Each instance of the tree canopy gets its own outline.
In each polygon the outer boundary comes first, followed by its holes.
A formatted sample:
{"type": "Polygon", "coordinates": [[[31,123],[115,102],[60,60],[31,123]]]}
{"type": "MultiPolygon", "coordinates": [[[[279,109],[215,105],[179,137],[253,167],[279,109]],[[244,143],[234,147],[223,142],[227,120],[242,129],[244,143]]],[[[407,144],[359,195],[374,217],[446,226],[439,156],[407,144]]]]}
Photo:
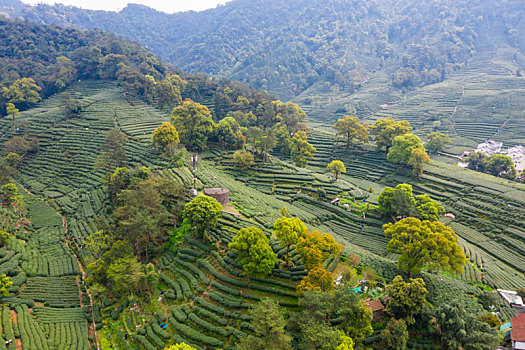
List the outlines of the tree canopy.
{"type": "Polygon", "coordinates": [[[12,127],[13,133],[15,130],[15,117],[19,115],[20,115],[19,109],[17,109],[13,103],[7,103],[6,106],[6,111],[8,115],[11,115],[12,119],[12,127]]]}
{"type": "Polygon", "coordinates": [[[512,180],[516,178],[516,170],[514,164],[512,160],[509,156],[501,154],[495,154],[490,157],[485,166],[485,170],[492,175],[506,178],[512,180]]]}
{"type": "Polygon", "coordinates": [[[164,350],[196,350],[195,348],[185,343],[182,343],[173,345],[170,346],[165,348],[164,350]]]}
{"type": "Polygon", "coordinates": [[[452,229],[437,221],[432,222],[427,220],[422,221],[416,218],[408,217],[397,222],[385,224],[383,227],[385,235],[391,239],[387,246],[387,250],[400,255],[398,259],[398,269],[405,271],[411,275],[420,272],[423,267],[427,267],[432,270],[441,269],[455,272],[462,273],[465,262],[465,255],[458,243],[458,237],[452,229]]]}
{"type": "Polygon", "coordinates": [[[268,349],[283,350],[291,350],[291,337],[285,333],[285,329],[286,321],[282,311],[281,311],[277,302],[269,298],[267,298],[256,304],[249,313],[253,321],[252,325],[255,335],[251,335],[244,337],[238,345],[238,348],[242,350],[264,350],[268,349]]]}
{"type": "Polygon", "coordinates": [[[479,350],[490,350],[497,346],[498,341],[497,330],[493,328],[487,323],[477,320],[473,314],[462,305],[460,301],[452,301],[452,303],[443,303],[435,312],[436,319],[441,331],[441,343],[448,348],[452,349],[479,350]]]}
{"type": "Polygon", "coordinates": [[[489,158],[488,156],[481,152],[471,152],[466,159],[467,163],[467,167],[472,170],[481,172],[485,171],[485,168],[489,158]]]}
{"type": "Polygon", "coordinates": [[[246,275],[254,277],[264,277],[269,274],[274,266],[277,262],[277,256],[273,251],[269,243],[268,237],[263,232],[261,229],[255,227],[241,228],[228,247],[233,251],[237,252],[237,262],[241,264],[246,275]]]}
{"type": "Polygon", "coordinates": [[[414,324],[415,320],[414,316],[420,313],[425,305],[428,292],[425,286],[423,279],[419,278],[409,280],[409,282],[405,282],[401,276],[396,276],[392,282],[393,283],[387,285],[387,290],[389,297],[386,311],[398,319],[404,319],[409,324],[414,324]]]}
{"type": "Polygon", "coordinates": [[[243,147],[245,142],[245,138],[240,129],[240,126],[236,119],[232,117],[226,117],[219,121],[216,131],[216,135],[219,142],[224,149],[238,149],[243,147]]]}
{"type": "Polygon", "coordinates": [[[393,318],[388,321],[386,328],[381,332],[381,339],[386,349],[393,350],[405,350],[406,346],[409,336],[407,329],[407,325],[404,319],[398,320],[393,318]]]}
{"type": "Polygon", "coordinates": [[[334,176],[336,180],[338,179],[340,174],[342,173],[346,173],[346,168],[343,162],[339,160],[334,160],[328,164],[327,167],[329,169],[334,173],[334,176]]]}
{"type": "Polygon", "coordinates": [[[307,142],[307,137],[305,131],[300,131],[295,133],[291,140],[291,145],[290,147],[292,159],[297,166],[303,167],[307,165],[310,159],[312,159],[316,150],[311,144],[307,142]]]}
{"type": "Polygon", "coordinates": [[[343,344],[345,340],[342,336],[348,336],[356,343],[362,342],[365,337],[372,334],[373,330],[371,325],[372,313],[365,303],[358,298],[354,293],[349,293],[347,288],[337,286],[332,293],[312,290],[304,292],[299,299],[299,304],[301,310],[294,320],[294,325],[301,333],[300,342],[306,349],[323,349],[332,350],[343,344]],[[337,319],[336,327],[332,327],[331,321],[337,319]]]}
{"type": "Polygon", "coordinates": [[[428,135],[427,140],[425,143],[425,149],[430,152],[432,153],[436,153],[441,152],[445,150],[445,146],[451,142],[449,136],[444,134],[440,132],[433,132],[428,135]]]}
{"type": "Polygon", "coordinates": [[[247,169],[254,164],[255,164],[253,154],[245,150],[237,150],[233,155],[233,161],[236,165],[242,169],[247,169]]]}
{"type": "Polygon", "coordinates": [[[332,235],[325,233],[321,233],[314,229],[312,232],[304,231],[298,240],[296,247],[297,252],[301,254],[305,267],[309,270],[322,265],[322,262],[331,256],[335,256],[341,252],[342,246],[338,243],[336,243],[332,235]]]}
{"type": "Polygon", "coordinates": [[[4,246],[7,242],[9,238],[9,233],[3,230],[0,230],[0,248],[4,246]]]}
{"type": "Polygon", "coordinates": [[[446,211],[441,204],[431,198],[426,194],[416,195],[416,209],[418,214],[417,216],[422,220],[439,221],[441,215],[446,211]]]}
{"type": "Polygon", "coordinates": [[[8,103],[23,106],[26,108],[37,103],[41,98],[39,92],[42,90],[40,86],[38,86],[32,78],[23,78],[15,80],[9,87],[2,87],[2,93],[4,97],[8,102],[8,103]]]}
{"type": "Polygon", "coordinates": [[[13,283],[8,276],[5,275],[7,274],[1,274],[0,277],[0,298],[3,297],[5,297],[9,295],[9,287],[10,289],[13,285],[13,283]]]}
{"type": "Polygon", "coordinates": [[[298,218],[293,218],[283,217],[276,220],[274,224],[274,230],[276,237],[280,242],[281,247],[286,248],[286,253],[285,258],[288,262],[289,256],[290,246],[297,243],[299,236],[308,231],[305,224],[298,218]]]}
{"type": "Polygon", "coordinates": [[[408,184],[400,184],[395,187],[397,188],[386,187],[380,194],[378,198],[379,209],[384,216],[395,218],[400,217],[416,216],[416,202],[413,196],[412,186],[408,184]]]}
{"type": "Polygon", "coordinates": [[[208,138],[212,132],[214,124],[211,113],[206,106],[200,104],[188,99],[186,99],[181,106],[175,107],[171,114],[171,121],[178,132],[181,141],[189,150],[203,151],[206,147],[208,138]]]}
{"type": "Polygon", "coordinates": [[[409,160],[413,157],[413,161],[415,166],[419,166],[422,173],[422,165],[428,157],[425,152],[422,142],[419,137],[415,135],[410,133],[405,133],[407,134],[400,135],[393,138],[391,147],[389,150],[387,157],[388,161],[393,163],[406,165],[409,164],[409,160]],[[416,149],[420,149],[423,151],[418,154],[416,152],[415,156],[412,152],[416,149]]]}
{"type": "Polygon", "coordinates": [[[330,292],[334,289],[335,285],[332,273],[324,269],[323,267],[317,266],[309,271],[308,275],[303,278],[297,287],[297,292],[300,294],[306,291],[330,292]]]}
{"type": "Polygon", "coordinates": [[[177,145],[179,142],[179,136],[177,131],[175,127],[171,124],[167,122],[163,122],[160,126],[155,129],[152,135],[152,140],[155,145],[161,150],[165,152],[167,147],[170,145],[177,145]]]}
{"type": "MultiPolygon", "coordinates": [[[[413,129],[407,121],[395,121],[389,117],[385,119],[378,119],[372,127],[371,125],[371,134],[375,136],[375,143],[378,148],[385,148],[388,155],[390,147],[394,144],[393,143],[394,138],[408,133],[413,129]]],[[[408,161],[408,156],[406,158],[408,161]]]]}
{"type": "Polygon", "coordinates": [[[412,166],[412,171],[413,175],[419,179],[423,173],[424,169],[424,164],[430,163],[430,159],[428,155],[423,148],[416,148],[411,150],[411,154],[406,164],[412,166]]]}
{"type": "Polygon", "coordinates": [[[208,229],[212,229],[217,225],[222,209],[222,205],[213,198],[205,195],[199,195],[190,202],[185,205],[182,215],[185,218],[189,219],[192,227],[191,230],[197,237],[205,237],[205,231],[208,229]]]}
{"type": "Polygon", "coordinates": [[[363,123],[364,124],[359,123],[358,117],[345,115],[342,119],[338,119],[338,121],[332,127],[337,130],[337,134],[345,137],[346,141],[346,148],[348,149],[353,139],[359,142],[367,143],[369,139],[368,130],[367,124],[363,123]]]}

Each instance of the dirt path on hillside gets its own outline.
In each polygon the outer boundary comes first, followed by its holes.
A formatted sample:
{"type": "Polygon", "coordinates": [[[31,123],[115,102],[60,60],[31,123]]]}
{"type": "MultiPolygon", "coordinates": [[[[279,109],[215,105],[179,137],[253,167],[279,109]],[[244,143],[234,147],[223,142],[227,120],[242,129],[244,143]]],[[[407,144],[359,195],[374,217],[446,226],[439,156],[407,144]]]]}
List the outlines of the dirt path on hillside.
{"type": "Polygon", "coordinates": [[[91,315],[92,321],[91,325],[88,328],[88,334],[95,337],[96,344],[97,350],[100,350],[100,344],[97,331],[96,330],[96,326],[93,307],[93,299],[91,294],[86,286],[84,282],[86,275],[85,271],[77,255],[74,250],[70,246],[70,238],[68,228],[67,220],[65,216],[62,216],[63,226],[67,233],[66,238],[66,246],[70,249],[76,260],[80,271],[81,271],[81,278],[77,280],[77,285],[79,289],[79,293],[80,305],[83,307],[81,293],[82,295],[80,283],[83,285],[89,298],[90,302],[89,307],[89,311],[91,315]]]}
{"type": "Polygon", "coordinates": [[[463,99],[465,92],[465,87],[463,84],[462,89],[462,93],[460,98],[457,102],[451,115],[450,120],[451,118],[451,123],[455,134],[457,135],[456,127],[455,126],[455,122],[454,118],[457,111],[458,106],[460,105],[463,99]]]}
{"type": "MultiPolygon", "coordinates": [[[[18,323],[17,314],[15,310],[9,310],[9,312],[12,323],[17,325],[18,327],[18,323]]],[[[12,340],[16,343],[15,344],[16,350],[23,350],[21,338],[16,338],[12,340]]]]}

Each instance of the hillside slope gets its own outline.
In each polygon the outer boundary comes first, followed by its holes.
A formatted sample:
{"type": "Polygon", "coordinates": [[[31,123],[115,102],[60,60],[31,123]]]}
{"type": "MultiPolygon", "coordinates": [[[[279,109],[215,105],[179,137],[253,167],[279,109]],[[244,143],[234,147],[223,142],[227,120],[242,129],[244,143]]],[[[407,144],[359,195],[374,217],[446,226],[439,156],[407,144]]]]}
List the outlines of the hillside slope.
{"type": "MultiPolygon", "coordinates": [[[[9,249],[20,253],[20,265],[11,271],[12,277],[27,273],[29,281],[21,293],[18,286],[6,302],[8,306],[46,302],[46,307],[37,306],[31,311],[38,316],[27,326],[50,331],[39,336],[41,342],[52,345],[52,335],[63,327],[70,327],[79,348],[86,348],[95,323],[100,327],[99,339],[108,347],[110,343],[119,348],[139,346],[150,349],[164,349],[161,345],[184,341],[195,345],[197,349],[234,347],[238,341],[252,332],[248,309],[264,296],[276,299],[292,316],[297,309],[296,285],[306,272],[299,265],[291,271],[276,269],[269,278],[261,280],[248,280],[226,246],[241,227],[256,226],[271,234],[267,229],[280,215],[280,208],[286,206],[290,214],[302,218],[309,227],[332,233],[346,248],[346,254],[357,253],[361,258],[360,268],[372,268],[383,278],[390,281],[398,272],[393,261],[396,257],[385,249],[388,241],[381,230],[382,218],[371,214],[366,217],[330,205],[328,201],[343,192],[375,202],[378,196],[367,192],[371,186],[378,192],[385,186],[413,180],[400,174],[394,175],[392,165],[385,161],[384,154],[369,146],[346,152],[341,142],[326,134],[312,133],[309,138],[319,151],[310,168],[302,169],[274,159],[268,164],[257,161],[257,168],[243,172],[234,167],[230,153],[215,149],[202,154],[197,175],[206,187],[223,186],[230,188],[232,203],[245,217],[224,213],[217,229],[210,232],[213,246],[192,240],[177,252],[167,251],[154,262],[157,270],[162,269],[160,288],[151,295],[151,305],[145,300],[140,301],[141,308],[128,311],[130,304],[118,299],[94,303],[93,308],[79,307],[91,305],[82,287],[77,287],[73,276],[80,275],[70,256],[74,251],[82,261],[89,261],[93,252],[85,248],[91,234],[100,229],[100,218],[110,219],[104,209],[109,204],[102,184],[103,172],[92,169],[106,133],[116,123],[127,136],[126,153],[131,162],[147,166],[174,181],[189,184],[192,176],[187,168],[175,168],[160,157],[152,147],[148,136],[156,125],[168,119],[168,114],[142,103],[130,103],[115,82],[87,81],[72,84],[67,92],[82,99],[87,107],[75,118],[60,122],[59,96],[47,99],[34,108],[22,113],[20,123],[26,135],[40,139],[40,152],[24,159],[17,179],[34,194],[53,204],[65,217],[68,231],[60,227],[60,217],[44,204],[28,206],[36,232],[22,233],[10,241],[9,249]],[[325,164],[335,156],[353,165],[338,183],[330,183],[325,164]],[[48,285],[62,281],[59,290],[70,299],[67,309],[55,311],[57,301],[49,296],[48,285]],[[40,273],[38,260],[27,265],[21,262],[37,253],[50,260],[50,276],[40,273]],[[64,249],[54,249],[52,253],[33,247],[36,238],[44,249],[52,244],[64,249]],[[319,200],[315,194],[320,189],[325,190],[328,200],[319,200]],[[22,239],[27,239],[33,250],[25,250],[22,239]],[[158,326],[167,320],[168,326],[163,333],[158,326]],[[73,291],[82,291],[80,299],[73,298],[73,291]],[[162,303],[153,303],[160,297],[160,290],[164,292],[162,303]]],[[[428,193],[445,204],[458,218],[450,224],[458,232],[462,246],[470,260],[464,274],[452,278],[438,274],[422,274],[430,292],[428,299],[434,306],[460,298],[474,314],[486,312],[472,296],[483,294],[479,282],[493,287],[514,288],[524,286],[522,229],[525,203],[523,186],[465,170],[453,174],[447,165],[437,162],[429,167],[421,182],[412,182],[416,193],[428,193]],[[505,215],[506,210],[514,215],[505,215]]],[[[499,299],[500,319],[506,320],[515,313],[499,299]]],[[[276,240],[271,240],[275,253],[284,254],[276,240]]],[[[9,129],[9,120],[0,120],[0,128],[9,129]]],[[[334,268],[339,260],[325,262],[328,268],[334,268]]],[[[30,339],[18,338],[25,350],[30,339]]],[[[17,311],[23,317],[27,312],[21,305],[17,311]]],[[[415,348],[421,347],[414,338],[410,343],[415,348]]],[[[1,142],[9,138],[9,133],[2,133],[1,142]]],[[[294,262],[301,257],[294,253],[294,262]]]]}
{"type": "Polygon", "coordinates": [[[522,126],[524,96],[525,44],[524,5],[519,1],[472,2],[468,1],[421,1],[416,4],[410,1],[329,1],[237,0],[207,11],[166,14],[141,5],[129,5],[120,12],[91,11],[57,5],[24,6],[16,0],[4,0],[0,6],[14,17],[19,16],[42,23],[55,23],[66,26],[103,29],[140,42],[165,60],[193,72],[205,72],[246,82],[252,87],[267,89],[285,100],[292,99],[308,112],[311,125],[329,128],[340,115],[354,113],[364,120],[371,121],[386,115],[409,120],[423,132],[433,129],[449,133],[453,138],[452,153],[467,150],[483,139],[493,138],[513,144],[525,142],[522,126]]]}

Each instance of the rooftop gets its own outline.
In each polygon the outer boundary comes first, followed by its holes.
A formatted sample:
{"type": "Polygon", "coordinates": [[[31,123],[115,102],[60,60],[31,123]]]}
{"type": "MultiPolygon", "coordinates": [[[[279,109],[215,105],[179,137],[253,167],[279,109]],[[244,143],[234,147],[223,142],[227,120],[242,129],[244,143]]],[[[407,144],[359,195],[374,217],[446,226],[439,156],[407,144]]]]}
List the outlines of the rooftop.
{"type": "Polygon", "coordinates": [[[206,189],[205,192],[206,195],[211,194],[220,194],[229,193],[229,190],[225,188],[208,188],[210,189],[206,189]]]}
{"type": "Polygon", "coordinates": [[[517,314],[516,318],[511,318],[512,329],[511,332],[511,337],[512,341],[523,342],[525,342],[525,314],[517,314]]]}
{"type": "Polygon", "coordinates": [[[522,298],[518,295],[516,291],[512,291],[499,289],[497,290],[504,299],[510,304],[520,305],[520,306],[524,305],[523,302],[522,298]]]}
{"type": "Polygon", "coordinates": [[[384,307],[382,303],[378,300],[371,300],[369,301],[368,302],[368,306],[372,311],[373,312],[384,310],[384,307]]]}

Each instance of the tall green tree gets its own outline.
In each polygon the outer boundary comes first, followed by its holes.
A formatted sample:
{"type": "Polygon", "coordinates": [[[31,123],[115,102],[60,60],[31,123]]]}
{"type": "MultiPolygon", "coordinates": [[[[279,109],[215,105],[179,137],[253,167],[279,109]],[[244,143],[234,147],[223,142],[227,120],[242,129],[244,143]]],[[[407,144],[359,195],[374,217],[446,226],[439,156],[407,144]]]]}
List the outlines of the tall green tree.
{"type": "Polygon", "coordinates": [[[79,100],[72,98],[71,94],[68,91],[61,93],[60,98],[60,104],[63,109],[64,113],[64,119],[66,120],[70,118],[78,116],[82,110],[82,105],[81,105],[79,100]]]}
{"type": "Polygon", "coordinates": [[[439,222],[431,222],[427,220],[422,221],[416,218],[408,217],[397,222],[385,224],[383,227],[385,235],[391,239],[387,246],[387,250],[400,255],[398,259],[398,269],[405,271],[411,276],[412,274],[419,273],[423,267],[427,266],[431,270],[439,270],[439,269],[462,273],[465,262],[465,255],[458,243],[458,237],[452,229],[439,222]]]}
{"type": "Polygon", "coordinates": [[[416,207],[416,202],[413,196],[412,186],[408,184],[400,184],[395,187],[397,188],[386,187],[380,194],[378,199],[379,209],[383,215],[391,218],[413,216],[417,216],[416,207]]]}
{"type": "Polygon", "coordinates": [[[19,163],[21,159],[19,155],[16,153],[9,153],[9,154],[5,156],[3,160],[8,167],[12,167],[12,168],[16,167],[19,163]]]}
{"type": "Polygon", "coordinates": [[[282,123],[286,126],[290,133],[294,133],[305,130],[306,128],[304,121],[306,118],[306,114],[297,104],[290,102],[278,104],[277,110],[278,117],[282,123]]]}
{"type": "Polygon", "coordinates": [[[292,139],[291,134],[287,126],[285,125],[281,125],[276,128],[275,134],[276,138],[276,145],[279,151],[284,154],[289,154],[291,150],[291,145],[292,139]]]}
{"type": "Polygon", "coordinates": [[[274,224],[274,230],[276,237],[280,242],[280,246],[286,249],[286,253],[285,258],[288,263],[289,260],[289,254],[290,246],[297,243],[298,239],[300,235],[307,231],[306,225],[298,218],[293,218],[283,217],[276,220],[274,224]]]}
{"type": "Polygon", "coordinates": [[[346,168],[343,162],[339,160],[334,160],[328,164],[327,167],[329,169],[334,173],[334,176],[336,180],[338,179],[340,174],[342,173],[346,173],[346,168]]]}
{"type": "Polygon", "coordinates": [[[312,159],[316,150],[311,144],[307,142],[307,137],[305,131],[300,131],[295,133],[291,141],[291,147],[290,145],[292,159],[297,166],[303,167],[307,165],[310,159],[312,159]]]}
{"type": "Polygon", "coordinates": [[[247,169],[254,164],[255,164],[253,154],[247,151],[243,150],[237,150],[233,155],[233,161],[236,165],[237,166],[242,169],[247,169]]]}
{"type": "Polygon", "coordinates": [[[241,350],[265,350],[269,349],[282,350],[291,350],[291,338],[285,331],[286,321],[282,311],[281,311],[277,302],[267,297],[255,305],[249,312],[252,320],[251,324],[255,335],[250,335],[242,339],[237,347],[241,350]]]}
{"type": "Polygon", "coordinates": [[[404,319],[398,320],[392,318],[392,319],[388,321],[386,328],[381,332],[381,340],[385,347],[385,349],[394,350],[405,350],[406,346],[409,336],[407,329],[407,325],[404,319]]]}
{"type": "Polygon", "coordinates": [[[155,146],[164,152],[166,152],[167,147],[170,145],[177,145],[179,142],[179,136],[177,131],[175,127],[171,124],[167,122],[163,122],[160,126],[155,129],[152,135],[152,140],[155,146]]]}
{"type": "Polygon", "coordinates": [[[181,92],[179,86],[172,83],[170,79],[164,79],[155,85],[155,93],[157,97],[157,104],[160,109],[169,108],[174,108],[182,104],[181,92]]]}
{"type": "Polygon", "coordinates": [[[375,124],[371,128],[370,133],[375,136],[375,143],[378,148],[385,148],[387,154],[388,154],[391,146],[392,146],[394,138],[408,133],[413,129],[407,121],[402,121],[396,122],[390,117],[387,118],[376,120],[375,124]]]}
{"type": "Polygon", "coordinates": [[[411,150],[411,154],[407,162],[407,165],[412,166],[412,171],[413,175],[419,179],[423,173],[424,169],[424,164],[428,164],[431,161],[428,155],[423,148],[416,148],[411,150]]]}
{"type": "Polygon", "coordinates": [[[35,104],[41,100],[39,93],[42,89],[35,82],[32,78],[22,78],[16,80],[13,84],[8,87],[2,87],[2,93],[6,100],[10,103],[20,106],[25,109],[35,104]]]}
{"type": "Polygon", "coordinates": [[[297,287],[297,293],[300,294],[312,290],[322,292],[332,292],[335,286],[332,273],[324,269],[323,267],[317,266],[309,271],[308,275],[303,278],[297,287]]]}
{"type": "Polygon", "coordinates": [[[208,138],[212,132],[214,124],[211,113],[206,106],[200,104],[188,99],[186,99],[181,106],[175,107],[171,114],[171,121],[179,133],[180,140],[189,150],[201,151],[206,148],[208,138]]]}
{"type": "Polygon", "coordinates": [[[392,282],[393,283],[387,285],[387,290],[389,297],[386,311],[390,314],[399,319],[404,319],[409,324],[414,324],[415,320],[414,316],[420,313],[425,305],[428,291],[422,278],[411,279],[406,283],[401,276],[396,276],[392,282]]]}
{"type": "Polygon", "coordinates": [[[492,155],[486,164],[485,169],[488,173],[495,176],[502,177],[512,180],[516,179],[516,170],[513,163],[512,158],[506,155],[498,154],[494,154],[496,155],[492,155]]]}
{"type": "Polygon", "coordinates": [[[7,242],[9,238],[9,233],[5,231],[1,230],[0,231],[0,247],[3,247],[7,242]]]}
{"type": "Polygon", "coordinates": [[[187,218],[191,224],[191,230],[194,235],[201,238],[207,237],[205,231],[208,229],[213,229],[217,225],[222,209],[222,205],[213,198],[205,195],[199,195],[190,202],[185,205],[184,210],[182,214],[183,218],[187,218]]]}
{"type": "Polygon", "coordinates": [[[245,274],[252,277],[263,277],[267,276],[278,261],[276,255],[269,244],[268,238],[261,229],[254,227],[249,227],[240,229],[229,245],[230,250],[237,252],[238,256],[236,259],[243,267],[245,274]]]}
{"type": "Polygon", "coordinates": [[[19,115],[20,115],[20,113],[13,103],[7,103],[6,106],[6,113],[12,117],[12,128],[13,134],[15,131],[15,117],[19,115]]]}
{"type": "Polygon", "coordinates": [[[0,197],[2,204],[9,206],[11,206],[16,202],[18,195],[18,189],[16,185],[14,183],[10,182],[10,183],[5,184],[0,187],[0,197]]]}
{"type": "Polygon", "coordinates": [[[235,149],[242,148],[245,142],[245,138],[242,134],[240,130],[240,126],[238,122],[232,117],[226,117],[219,121],[216,131],[217,138],[223,149],[235,149]]]}
{"type": "Polygon", "coordinates": [[[332,293],[328,292],[308,291],[302,294],[299,300],[299,306],[301,310],[298,315],[294,318],[294,325],[301,333],[301,344],[303,348],[310,349],[320,349],[333,350],[342,344],[341,331],[355,342],[359,343],[363,341],[365,337],[372,334],[373,330],[371,325],[372,313],[368,307],[353,293],[349,293],[347,288],[341,286],[337,286],[332,293]],[[331,321],[338,319],[337,326],[333,327],[331,321]]]}
{"type": "Polygon", "coordinates": [[[296,250],[302,257],[305,267],[309,270],[322,265],[323,261],[330,257],[341,253],[342,247],[339,243],[336,243],[332,235],[325,233],[321,233],[314,229],[312,232],[304,231],[297,241],[296,250]]]}
{"type": "Polygon", "coordinates": [[[489,158],[488,156],[481,152],[471,152],[466,159],[467,165],[468,168],[472,170],[480,172],[484,172],[489,158]]]}
{"type": "Polygon", "coordinates": [[[149,262],[150,252],[159,247],[163,244],[167,237],[166,227],[169,223],[168,218],[168,211],[162,204],[162,198],[152,179],[140,181],[134,188],[122,190],[117,196],[117,206],[114,211],[113,216],[115,227],[115,231],[119,238],[132,242],[135,254],[143,261],[149,262]]]}
{"type": "Polygon", "coordinates": [[[75,62],[68,58],[64,56],[60,56],[56,58],[56,62],[54,66],[55,74],[54,81],[55,79],[55,86],[60,90],[62,90],[68,86],[76,79],[77,75],[77,70],[75,67],[75,62]]]}
{"type": "Polygon", "coordinates": [[[5,297],[9,295],[9,287],[10,289],[13,285],[13,283],[8,276],[5,275],[7,274],[1,274],[0,277],[0,300],[1,298],[1,297],[5,297]]]}
{"type": "Polygon", "coordinates": [[[101,168],[106,170],[106,173],[109,179],[111,173],[117,168],[121,168],[125,165],[127,158],[124,147],[128,140],[127,137],[119,128],[115,127],[108,131],[106,135],[104,144],[102,146],[102,153],[98,156],[94,167],[97,169],[101,168]]]}
{"type": "Polygon", "coordinates": [[[418,218],[422,220],[439,221],[441,215],[446,211],[441,204],[431,198],[426,194],[416,195],[416,206],[417,214],[418,218]]]}
{"type": "Polygon", "coordinates": [[[451,142],[449,136],[439,132],[433,132],[428,135],[427,140],[425,143],[425,148],[428,152],[432,153],[436,153],[441,152],[445,150],[445,146],[451,142]]]}
{"type": "Polygon", "coordinates": [[[178,344],[172,345],[164,349],[165,350],[196,350],[195,348],[185,343],[182,343],[178,344]]]}
{"type": "Polygon", "coordinates": [[[474,315],[470,310],[466,310],[464,305],[459,301],[453,301],[450,303],[443,303],[435,312],[435,317],[440,329],[441,337],[441,342],[443,346],[449,349],[480,350],[490,350],[496,348],[499,342],[498,334],[497,330],[491,327],[487,323],[477,320],[474,315]]]}
{"type": "MultiPolygon", "coordinates": [[[[419,155],[428,157],[425,152],[422,142],[419,137],[411,133],[407,133],[402,135],[397,136],[393,139],[391,148],[389,150],[387,157],[388,161],[398,164],[407,165],[412,155],[412,151],[415,149],[419,149],[423,150],[423,154],[419,155]]],[[[418,161],[422,164],[423,159],[418,158],[418,161]]]]}
{"type": "Polygon", "coordinates": [[[332,127],[337,130],[337,134],[345,137],[346,141],[346,147],[348,150],[353,139],[359,142],[367,143],[369,139],[368,132],[368,127],[366,123],[361,124],[358,117],[346,115],[337,121],[332,127]]]}

